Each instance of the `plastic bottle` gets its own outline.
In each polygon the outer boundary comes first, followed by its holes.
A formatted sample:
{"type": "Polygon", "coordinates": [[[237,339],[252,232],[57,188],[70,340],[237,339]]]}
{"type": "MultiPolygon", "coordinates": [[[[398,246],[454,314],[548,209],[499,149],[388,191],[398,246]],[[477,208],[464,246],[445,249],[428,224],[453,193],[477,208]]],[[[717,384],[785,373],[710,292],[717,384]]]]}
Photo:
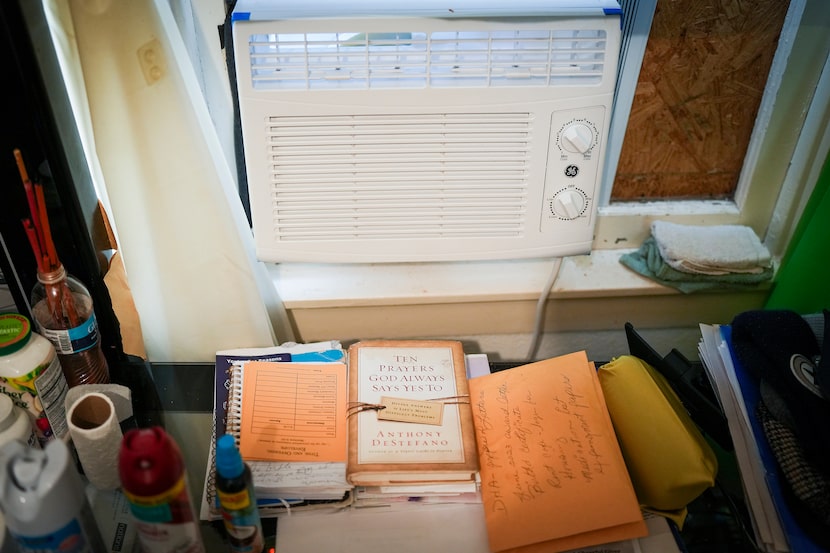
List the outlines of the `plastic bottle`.
{"type": "Polygon", "coordinates": [[[108,366],[101,347],[92,299],[86,287],[79,281],[67,273],[61,264],[56,270],[45,272],[38,272],[38,282],[33,289],[31,296],[32,313],[40,333],[52,343],[58,355],[66,379],[70,387],[82,384],[106,384],[110,382],[108,366]]]}
{"type": "Polygon", "coordinates": [[[249,467],[243,461],[232,435],[227,434],[220,437],[216,445],[216,489],[219,500],[225,528],[229,536],[230,550],[235,553],[261,553],[265,546],[261,522],[254,491],[252,475],[249,467]]]}
{"type": "Polygon", "coordinates": [[[54,348],[50,342],[42,336],[32,331],[32,325],[28,318],[20,314],[7,313],[0,315],[0,392],[11,398],[16,405],[29,413],[39,444],[43,446],[55,437],[62,438],[68,431],[64,402],[69,389],[54,348]]]}
{"type": "Polygon", "coordinates": [[[161,427],[155,426],[150,428],[133,429],[124,434],[119,454],[119,473],[123,491],[129,502],[132,518],[136,522],[137,534],[144,553],[205,553],[198,519],[195,514],[188,487],[184,462],[178,445],[161,427]]]}
{"type": "Polygon", "coordinates": [[[5,444],[0,452],[0,497],[9,533],[16,543],[21,553],[97,553],[108,550],[104,544],[85,493],[82,481],[75,469],[73,460],[67,445],[61,440],[51,440],[44,449],[33,448],[18,440],[5,444]]]}
{"type": "Polygon", "coordinates": [[[40,447],[35,430],[35,428],[28,414],[19,407],[16,406],[11,398],[4,394],[0,394],[0,448],[7,443],[14,440],[21,441],[27,445],[33,447],[40,447]]]}

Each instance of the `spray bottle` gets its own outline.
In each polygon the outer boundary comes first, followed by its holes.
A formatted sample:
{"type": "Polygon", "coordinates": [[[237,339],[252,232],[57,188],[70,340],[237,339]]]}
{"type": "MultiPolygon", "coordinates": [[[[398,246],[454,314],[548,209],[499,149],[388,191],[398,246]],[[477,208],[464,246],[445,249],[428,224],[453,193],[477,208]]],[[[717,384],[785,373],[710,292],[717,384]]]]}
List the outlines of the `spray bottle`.
{"type": "Polygon", "coordinates": [[[42,449],[31,447],[18,439],[4,445],[0,451],[0,499],[9,533],[16,543],[21,553],[97,553],[108,550],[104,545],[84,490],[84,484],[76,471],[68,446],[61,440],[52,440],[42,449]]]}
{"type": "Polygon", "coordinates": [[[146,553],[205,553],[199,523],[194,511],[188,487],[184,462],[178,445],[160,426],[148,428],[133,429],[124,434],[119,455],[119,473],[123,491],[129,502],[132,517],[136,523],[137,533],[142,549],[146,553]]]}
{"type": "Polygon", "coordinates": [[[250,468],[243,461],[232,435],[226,434],[217,439],[216,452],[216,487],[225,527],[233,553],[262,553],[264,546],[264,541],[262,527],[256,500],[250,468]]]}

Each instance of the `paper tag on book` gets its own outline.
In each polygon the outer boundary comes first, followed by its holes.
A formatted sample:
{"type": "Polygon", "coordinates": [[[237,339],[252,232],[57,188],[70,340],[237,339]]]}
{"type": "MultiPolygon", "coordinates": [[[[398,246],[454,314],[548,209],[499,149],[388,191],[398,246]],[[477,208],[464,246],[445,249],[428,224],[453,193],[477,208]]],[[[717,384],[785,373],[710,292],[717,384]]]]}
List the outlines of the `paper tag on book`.
{"type": "Polygon", "coordinates": [[[377,416],[379,420],[383,420],[437,425],[441,425],[444,403],[439,401],[428,401],[412,399],[400,398],[381,397],[380,403],[385,407],[378,411],[377,416]]]}

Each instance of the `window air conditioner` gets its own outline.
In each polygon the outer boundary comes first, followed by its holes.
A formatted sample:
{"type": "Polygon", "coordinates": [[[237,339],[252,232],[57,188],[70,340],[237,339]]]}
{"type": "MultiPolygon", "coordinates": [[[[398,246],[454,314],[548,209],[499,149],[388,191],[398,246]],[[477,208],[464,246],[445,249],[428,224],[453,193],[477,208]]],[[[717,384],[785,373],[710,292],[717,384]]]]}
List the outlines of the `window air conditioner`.
{"type": "Polygon", "coordinates": [[[416,2],[319,0],[239,0],[232,16],[236,76],[251,214],[258,257],[263,261],[366,262],[474,260],[574,255],[590,251],[620,49],[621,9],[614,0],[520,0],[504,2],[420,0],[416,2]]]}

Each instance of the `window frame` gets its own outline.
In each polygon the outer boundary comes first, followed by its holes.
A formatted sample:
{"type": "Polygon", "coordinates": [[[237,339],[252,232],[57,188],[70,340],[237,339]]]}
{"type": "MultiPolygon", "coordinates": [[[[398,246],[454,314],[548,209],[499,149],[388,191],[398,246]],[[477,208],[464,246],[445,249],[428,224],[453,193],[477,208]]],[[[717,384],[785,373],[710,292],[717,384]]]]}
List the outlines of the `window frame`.
{"type": "Polygon", "coordinates": [[[752,227],[776,258],[783,255],[794,227],[815,184],[817,175],[828,153],[828,114],[830,110],[830,93],[827,82],[830,41],[821,34],[829,18],[821,13],[817,2],[810,0],[791,0],[748,147],[733,200],[702,200],[623,202],[610,202],[612,178],[604,182],[603,201],[599,207],[593,250],[634,248],[648,236],[650,223],[656,219],[692,224],[740,224],[752,227]]]}

